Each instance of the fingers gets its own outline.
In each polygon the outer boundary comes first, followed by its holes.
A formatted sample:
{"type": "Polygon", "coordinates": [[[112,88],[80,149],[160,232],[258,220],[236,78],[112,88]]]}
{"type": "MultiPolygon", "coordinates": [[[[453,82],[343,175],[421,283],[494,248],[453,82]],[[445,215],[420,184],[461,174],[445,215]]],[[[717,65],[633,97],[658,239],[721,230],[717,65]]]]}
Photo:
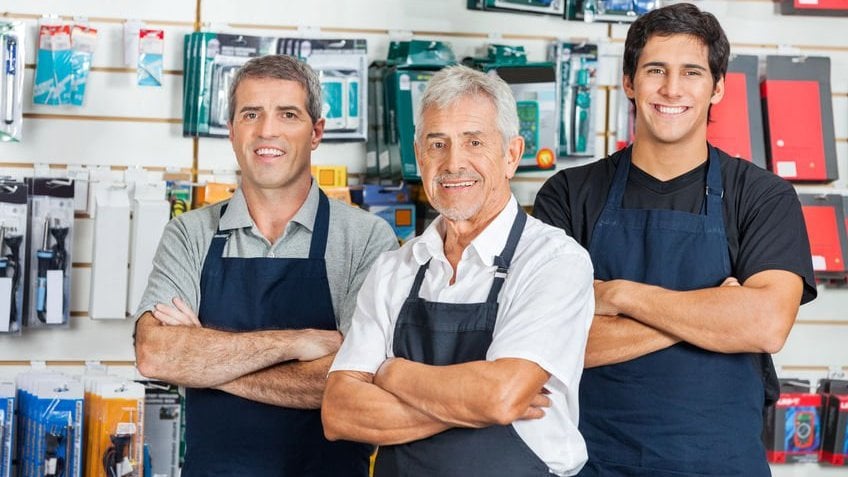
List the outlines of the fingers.
{"type": "Polygon", "coordinates": [[[540,393],[535,395],[519,420],[526,420],[539,419],[545,416],[544,408],[551,407],[551,399],[546,395],[550,392],[543,388],[540,393]]]}
{"type": "Polygon", "coordinates": [[[741,285],[738,280],[734,277],[729,277],[724,280],[720,286],[722,287],[731,286],[741,286],[741,285]]]}
{"type": "Polygon", "coordinates": [[[172,301],[178,310],[190,319],[191,323],[195,326],[202,326],[197,315],[183,300],[178,297],[174,297],[172,301]]]}
{"type": "Polygon", "coordinates": [[[152,311],[153,316],[163,324],[171,326],[193,326],[200,327],[201,325],[197,316],[186,304],[175,297],[174,304],[183,309],[181,309],[162,304],[157,304],[152,311]]]}

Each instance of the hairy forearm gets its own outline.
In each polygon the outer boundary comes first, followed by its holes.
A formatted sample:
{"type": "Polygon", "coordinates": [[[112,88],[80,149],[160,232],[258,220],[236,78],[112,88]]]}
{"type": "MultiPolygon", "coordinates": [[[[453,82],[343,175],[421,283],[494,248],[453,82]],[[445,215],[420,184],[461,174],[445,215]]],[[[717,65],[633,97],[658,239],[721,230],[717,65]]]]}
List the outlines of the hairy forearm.
{"type": "Polygon", "coordinates": [[[401,444],[426,438],[451,428],[448,424],[439,421],[415,409],[402,401],[396,396],[371,383],[372,375],[365,373],[338,371],[329,375],[322,408],[322,419],[325,433],[329,440],[343,439],[381,445],[390,445],[401,444]]]}
{"type": "Polygon", "coordinates": [[[626,281],[614,300],[619,304],[620,312],[650,326],[664,331],[694,345],[708,350],[725,353],[746,352],[777,352],[783,345],[796,316],[803,287],[800,277],[788,272],[770,271],[761,273],[759,279],[751,279],[742,286],[710,288],[680,292],[626,281]],[[764,276],[778,277],[782,281],[762,280],[764,276]]]}
{"type": "Polygon", "coordinates": [[[243,398],[268,404],[290,408],[305,409],[317,409],[321,407],[321,402],[326,382],[326,376],[335,354],[312,361],[295,361],[278,364],[240,377],[215,388],[243,398]]]}
{"type": "Polygon", "coordinates": [[[595,315],[588,336],[584,367],[588,368],[625,362],[671,346],[681,341],[669,334],[630,318],[622,316],[595,315]]]}
{"type": "Polygon", "coordinates": [[[393,359],[384,364],[375,377],[375,384],[397,396],[403,401],[439,421],[448,423],[456,427],[468,427],[479,428],[497,424],[506,425],[521,417],[533,399],[542,388],[550,376],[534,363],[519,359],[502,359],[494,361],[476,361],[446,366],[432,366],[403,359],[393,359]]]}
{"type": "Polygon", "coordinates": [[[197,327],[161,325],[151,314],[147,313],[138,322],[135,350],[139,371],[145,376],[189,387],[213,387],[229,382],[237,378],[273,365],[296,358],[296,330],[243,332],[227,332],[197,327]]]}

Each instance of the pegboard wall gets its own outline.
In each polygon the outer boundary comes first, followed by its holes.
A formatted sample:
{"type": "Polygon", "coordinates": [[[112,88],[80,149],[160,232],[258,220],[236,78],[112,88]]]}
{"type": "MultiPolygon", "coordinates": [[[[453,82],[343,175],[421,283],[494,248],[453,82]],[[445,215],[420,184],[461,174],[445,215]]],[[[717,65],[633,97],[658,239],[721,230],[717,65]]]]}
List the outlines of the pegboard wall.
{"type": "MultiPolygon", "coordinates": [[[[619,100],[620,58],[628,26],[564,21],[553,17],[468,11],[463,0],[402,1],[378,0],[297,2],[261,0],[237,3],[226,0],[148,0],[144,2],[84,0],[3,0],[0,17],[27,23],[23,140],[17,144],[0,144],[0,175],[47,167],[58,173],[70,166],[105,166],[119,178],[129,168],[142,167],[154,175],[173,170],[192,173],[199,180],[233,175],[237,167],[228,140],[181,137],[183,36],[202,27],[221,32],[294,37],[366,38],[370,60],[385,58],[390,39],[436,39],[450,42],[458,58],[475,55],[490,41],[525,46],[530,61],[543,61],[548,43],[557,39],[582,39],[599,43],[601,60],[594,100],[602,114],[596,114],[596,151],[611,152],[615,139],[615,111],[619,100]],[[88,24],[100,31],[83,107],[35,106],[31,102],[38,17],[49,13],[88,24]],[[136,70],[123,65],[123,22],[136,18],[165,31],[164,83],[158,88],[136,86],[136,70]]],[[[734,54],[786,54],[829,56],[832,62],[832,93],[839,177],[833,184],[798,186],[799,193],[848,193],[848,18],[780,16],[777,3],[770,0],[695,0],[700,7],[716,14],[728,34],[734,54]]],[[[0,336],[0,379],[12,377],[35,361],[76,371],[87,361],[101,361],[120,374],[133,375],[132,320],[95,321],[88,318],[93,220],[85,214],[77,214],[74,242],[72,312],[70,329],[24,330],[24,336],[0,336]]],[[[819,288],[819,299],[801,308],[797,322],[784,349],[774,357],[781,375],[816,379],[833,372],[848,371],[848,289],[819,288]]],[[[353,183],[365,172],[365,147],[363,143],[323,143],[313,155],[313,163],[346,165],[353,183]]],[[[531,205],[536,192],[551,171],[520,174],[513,182],[514,193],[524,205],[531,205]]],[[[821,468],[815,465],[775,466],[775,476],[845,475],[845,470],[821,468]]],[[[558,168],[579,164],[559,161],[558,168]]]]}

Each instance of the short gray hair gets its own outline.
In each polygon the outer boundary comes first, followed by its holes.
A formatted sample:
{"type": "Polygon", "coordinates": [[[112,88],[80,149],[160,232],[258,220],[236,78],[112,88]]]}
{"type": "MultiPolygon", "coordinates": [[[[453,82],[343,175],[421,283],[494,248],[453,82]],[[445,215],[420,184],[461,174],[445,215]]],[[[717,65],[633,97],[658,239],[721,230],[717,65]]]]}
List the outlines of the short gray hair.
{"type": "Polygon", "coordinates": [[[314,70],[306,63],[288,55],[267,55],[250,59],[239,69],[234,78],[228,93],[229,120],[232,124],[236,111],[236,91],[241,81],[245,79],[262,79],[266,78],[293,81],[297,82],[303,87],[307,94],[307,111],[313,124],[321,118],[322,106],[322,91],[319,79],[314,70]]]}
{"type": "Polygon", "coordinates": [[[504,152],[508,149],[510,140],[519,135],[519,123],[516,102],[508,84],[499,77],[493,74],[487,74],[462,65],[456,65],[442,69],[431,78],[422,96],[421,102],[415,118],[415,142],[420,142],[421,128],[424,111],[430,107],[445,108],[466,97],[485,96],[491,99],[497,111],[496,121],[503,140],[504,152]]]}

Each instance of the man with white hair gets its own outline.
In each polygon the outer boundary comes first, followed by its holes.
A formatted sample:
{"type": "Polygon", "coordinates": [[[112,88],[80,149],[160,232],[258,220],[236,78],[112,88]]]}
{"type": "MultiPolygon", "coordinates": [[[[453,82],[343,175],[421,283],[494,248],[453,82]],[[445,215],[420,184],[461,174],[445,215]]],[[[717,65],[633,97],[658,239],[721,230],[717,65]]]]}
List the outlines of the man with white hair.
{"type": "Polygon", "coordinates": [[[588,254],[563,232],[526,215],[508,188],[524,149],[524,139],[519,135],[516,103],[506,82],[460,65],[437,72],[425,90],[416,122],[416,154],[424,188],[431,203],[441,214],[421,236],[378,258],[360,290],[351,328],[330,370],[321,413],[327,437],[379,444],[375,476],[505,477],[574,475],[586,461],[586,446],[576,426],[578,413],[577,396],[587,335],[593,315],[592,268],[588,254]]]}

